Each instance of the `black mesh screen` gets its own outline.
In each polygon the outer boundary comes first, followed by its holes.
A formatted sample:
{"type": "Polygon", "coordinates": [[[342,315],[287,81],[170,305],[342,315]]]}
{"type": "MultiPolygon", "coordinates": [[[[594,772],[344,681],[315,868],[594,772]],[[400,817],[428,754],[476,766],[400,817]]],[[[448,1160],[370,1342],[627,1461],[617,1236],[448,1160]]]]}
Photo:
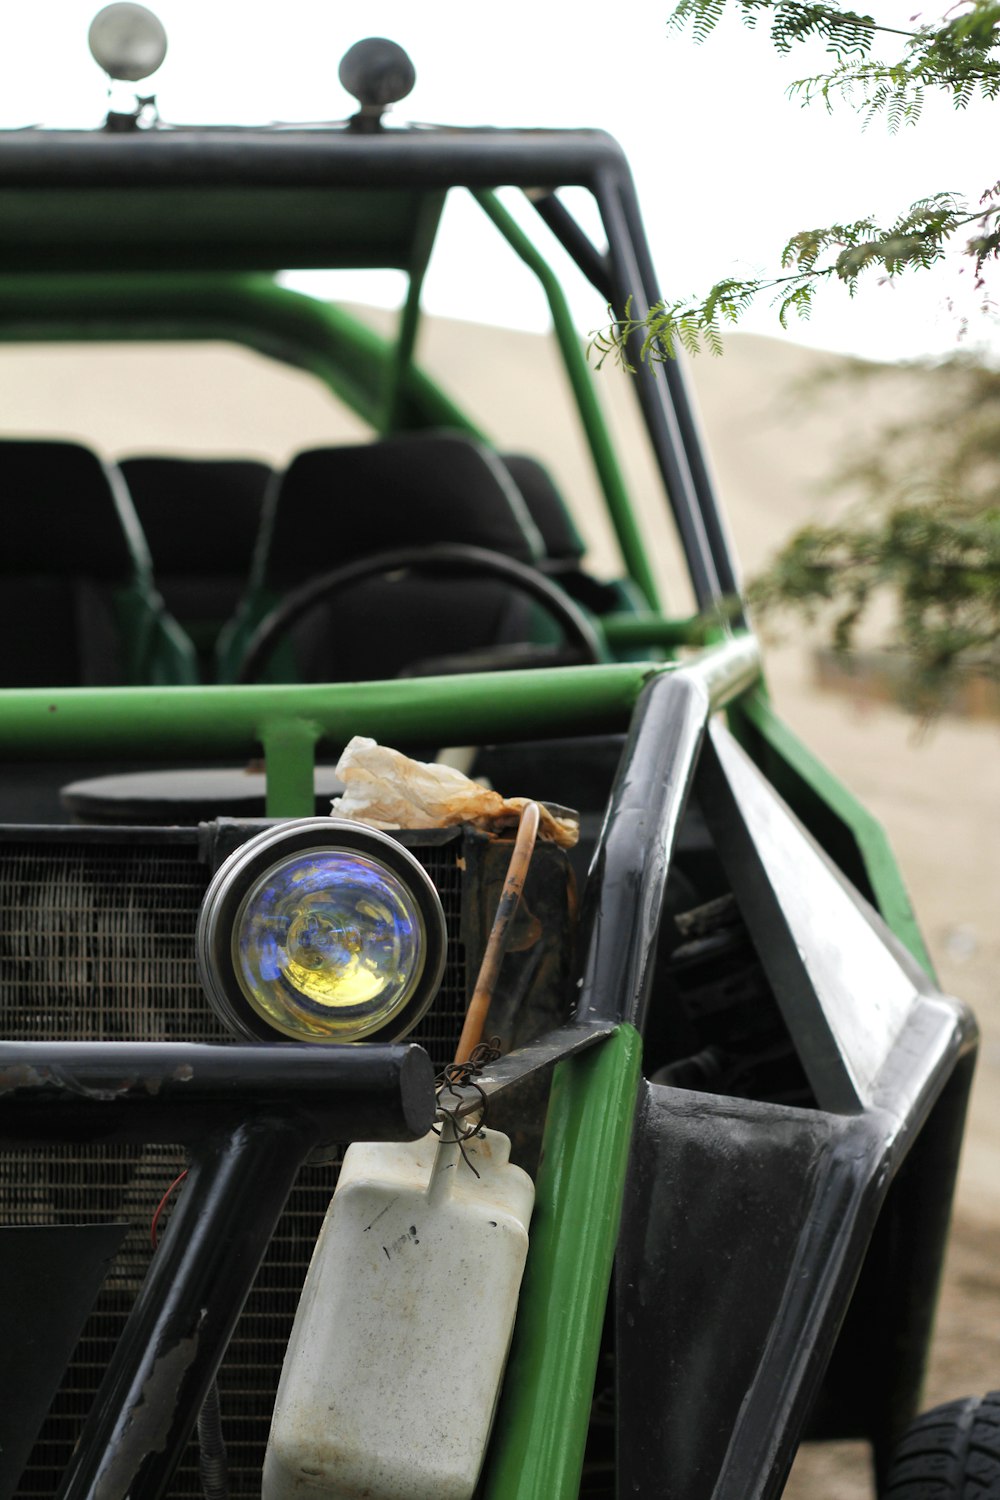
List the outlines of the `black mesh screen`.
{"type": "MultiPolygon", "coordinates": [[[[48,1039],[225,1040],[227,1035],[206,1004],[194,966],[194,934],[200,902],[209,877],[194,832],[188,841],[117,839],[103,832],[91,838],[0,839],[0,1035],[12,1040],[48,1039]]],[[[128,1220],[132,1226],[87,1325],[16,1494],[20,1497],[53,1496],[149,1263],[151,1218],[166,1189],[185,1165],[181,1151],[169,1147],[85,1146],[0,1153],[0,1222],[48,1224],[128,1220]]],[[[239,1323],[219,1377],[224,1432],[230,1456],[232,1495],[259,1497],[261,1468],[276,1386],[304,1274],[336,1181],[338,1161],[303,1168],[239,1323]]],[[[438,1066],[450,1060],[460,1032],[466,998],[465,957],[459,940],[462,893],[461,841],[412,848],[439,889],[452,938],[444,981],[435,1005],[414,1033],[438,1066]]],[[[200,1495],[196,1453],[191,1447],[171,1487],[170,1496],[200,1495]]]]}
{"type": "Polygon", "coordinates": [[[227,1035],[205,1003],[194,965],[193,934],[208,875],[195,843],[139,845],[111,842],[31,842],[11,840],[0,843],[0,1024],[10,1040],[108,1039],[208,1041],[224,1039],[227,1035]]]}

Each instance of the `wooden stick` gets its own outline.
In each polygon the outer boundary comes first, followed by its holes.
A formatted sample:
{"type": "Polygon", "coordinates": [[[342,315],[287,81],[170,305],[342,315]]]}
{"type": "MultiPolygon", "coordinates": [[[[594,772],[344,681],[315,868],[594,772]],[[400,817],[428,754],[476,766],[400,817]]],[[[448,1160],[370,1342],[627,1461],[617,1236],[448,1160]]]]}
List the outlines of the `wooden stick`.
{"type": "Polygon", "coordinates": [[[509,939],[512,921],[519,904],[536,839],[539,821],[539,808],[535,802],[527,802],[522,810],[514,846],[497,909],[455,1054],[455,1063],[466,1062],[482,1038],[501,964],[509,939]]]}

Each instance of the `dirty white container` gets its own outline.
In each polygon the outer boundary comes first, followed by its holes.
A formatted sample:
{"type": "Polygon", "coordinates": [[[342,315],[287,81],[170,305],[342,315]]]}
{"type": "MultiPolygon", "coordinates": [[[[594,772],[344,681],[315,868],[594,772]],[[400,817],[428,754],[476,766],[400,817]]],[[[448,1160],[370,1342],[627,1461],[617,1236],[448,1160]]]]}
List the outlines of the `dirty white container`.
{"type": "Polygon", "coordinates": [[[434,1134],[414,1143],[351,1144],[306,1279],[282,1372],[263,1472],[262,1500],[439,1500],[469,1500],[475,1487],[486,1447],[514,1322],[534,1195],[531,1178],[509,1162],[509,1139],[489,1129],[464,1144],[479,1180],[452,1143],[441,1145],[434,1134]]]}

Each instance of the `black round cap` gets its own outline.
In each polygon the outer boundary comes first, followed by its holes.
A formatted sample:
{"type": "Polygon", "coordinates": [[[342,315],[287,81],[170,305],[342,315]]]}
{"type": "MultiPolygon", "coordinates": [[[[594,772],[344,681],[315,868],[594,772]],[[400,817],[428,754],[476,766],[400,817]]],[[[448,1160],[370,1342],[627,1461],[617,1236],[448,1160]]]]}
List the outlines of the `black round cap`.
{"type": "Polygon", "coordinates": [[[343,87],[357,99],[363,108],[382,107],[400,101],[412,91],[416,78],[414,66],[405,50],[396,43],[386,38],[372,37],[356,42],[345,54],[339,66],[339,78],[343,87]]]}

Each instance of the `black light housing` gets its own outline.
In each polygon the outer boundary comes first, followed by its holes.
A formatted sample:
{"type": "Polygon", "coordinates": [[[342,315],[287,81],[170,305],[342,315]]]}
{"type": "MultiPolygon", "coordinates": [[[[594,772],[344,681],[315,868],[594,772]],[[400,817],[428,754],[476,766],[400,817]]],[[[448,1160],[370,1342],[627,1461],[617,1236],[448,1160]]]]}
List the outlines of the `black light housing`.
{"type": "Polygon", "coordinates": [[[117,0],[100,10],[92,21],[88,35],[89,47],[95,60],[113,80],[131,82],[143,80],[158,70],[167,54],[167,38],[165,29],[157,16],[143,5],[127,0],[117,0]]]}
{"type": "Polygon", "coordinates": [[[414,87],[416,76],[414,65],[404,49],[388,38],[370,37],[355,43],[344,55],[339,66],[339,78],[343,87],[358,100],[361,107],[350,123],[356,130],[376,130],[387,107],[408,96],[414,87]]]}

